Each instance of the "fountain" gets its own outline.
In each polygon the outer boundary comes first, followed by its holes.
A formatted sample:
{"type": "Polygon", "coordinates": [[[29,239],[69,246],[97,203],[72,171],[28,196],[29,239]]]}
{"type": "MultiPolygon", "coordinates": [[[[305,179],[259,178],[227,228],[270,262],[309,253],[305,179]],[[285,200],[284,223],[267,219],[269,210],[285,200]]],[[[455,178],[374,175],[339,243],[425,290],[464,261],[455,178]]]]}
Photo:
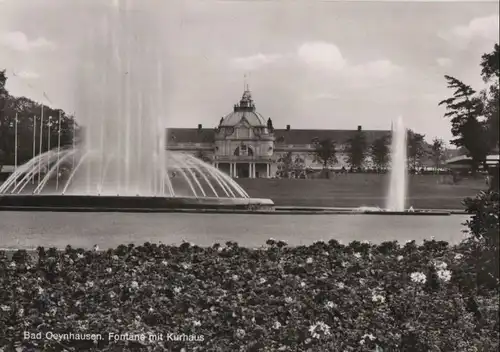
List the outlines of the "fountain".
{"type": "Polygon", "coordinates": [[[405,206],[407,186],[407,132],[402,117],[398,117],[395,128],[392,133],[391,156],[391,167],[388,196],[386,208],[390,211],[402,212],[406,210],[405,206]]]}
{"type": "Polygon", "coordinates": [[[145,14],[132,8],[131,2],[118,0],[101,12],[91,35],[83,41],[80,66],[76,68],[78,86],[76,90],[76,114],[83,128],[82,140],[71,147],[48,151],[40,154],[16,170],[0,188],[0,208],[93,209],[176,209],[180,208],[227,209],[273,209],[273,202],[268,199],[253,199],[230,177],[212,166],[188,154],[166,150],[165,105],[165,74],[162,64],[165,54],[160,45],[162,41],[153,36],[161,32],[160,28],[153,28],[157,23],[145,14]]]}

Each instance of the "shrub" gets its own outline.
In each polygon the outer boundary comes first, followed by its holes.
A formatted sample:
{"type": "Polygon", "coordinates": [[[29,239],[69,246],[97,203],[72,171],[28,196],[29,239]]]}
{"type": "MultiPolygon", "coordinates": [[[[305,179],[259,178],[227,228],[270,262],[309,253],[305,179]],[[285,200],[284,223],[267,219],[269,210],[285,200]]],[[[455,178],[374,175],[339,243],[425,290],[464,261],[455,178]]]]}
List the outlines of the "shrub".
{"type": "Polygon", "coordinates": [[[499,238],[500,234],[499,217],[499,195],[498,191],[490,190],[481,192],[474,198],[466,198],[463,203],[468,213],[472,215],[470,220],[465,223],[472,237],[468,242],[469,247],[468,249],[471,260],[474,264],[474,269],[479,287],[487,286],[492,288],[498,286],[499,280],[499,238]]]}
{"type": "Polygon", "coordinates": [[[333,240],[306,246],[288,247],[282,241],[269,240],[265,248],[249,249],[232,242],[205,248],[185,243],[178,247],[146,243],[142,246],[124,245],[102,252],[90,251],[68,247],[64,250],[38,248],[37,252],[0,252],[0,350],[47,351],[183,351],[303,351],[317,352],[354,351],[492,351],[498,349],[498,296],[495,291],[484,289],[480,292],[462,289],[468,282],[466,256],[471,245],[452,246],[438,241],[428,241],[419,247],[413,241],[401,246],[395,242],[373,245],[356,241],[344,246],[333,240]],[[93,341],[34,339],[22,339],[24,331],[63,333],[101,333],[104,339],[93,341]],[[109,341],[107,333],[163,334],[164,341],[109,341]],[[167,333],[205,337],[203,341],[167,341],[167,333]]]}

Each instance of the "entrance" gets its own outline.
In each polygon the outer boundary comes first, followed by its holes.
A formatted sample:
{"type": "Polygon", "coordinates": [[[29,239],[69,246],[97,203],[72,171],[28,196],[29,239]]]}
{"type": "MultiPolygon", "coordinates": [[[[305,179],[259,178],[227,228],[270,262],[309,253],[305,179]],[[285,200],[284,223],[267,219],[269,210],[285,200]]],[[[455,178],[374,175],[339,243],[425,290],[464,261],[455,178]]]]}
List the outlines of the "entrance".
{"type": "Polygon", "coordinates": [[[236,164],[236,169],[238,178],[249,178],[250,174],[249,171],[249,164],[247,163],[243,163],[241,164],[236,164]]]}

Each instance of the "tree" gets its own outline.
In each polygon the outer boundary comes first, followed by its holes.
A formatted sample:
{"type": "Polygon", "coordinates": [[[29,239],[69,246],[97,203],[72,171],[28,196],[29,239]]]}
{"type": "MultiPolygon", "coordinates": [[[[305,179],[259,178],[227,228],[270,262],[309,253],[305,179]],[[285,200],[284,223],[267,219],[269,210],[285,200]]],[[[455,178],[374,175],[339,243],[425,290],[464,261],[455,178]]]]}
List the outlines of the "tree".
{"type": "Polygon", "coordinates": [[[379,172],[386,169],[388,164],[390,160],[390,150],[389,146],[391,137],[388,135],[379,138],[375,140],[369,149],[369,155],[372,162],[379,172]]]}
{"type": "MultiPolygon", "coordinates": [[[[499,127],[500,89],[499,80],[500,82],[500,46],[496,43],[492,52],[484,54],[481,61],[481,74],[484,82],[490,84],[489,89],[484,91],[483,90],[482,98],[484,106],[484,114],[486,121],[489,144],[490,148],[498,153],[500,148],[499,145],[499,127]]],[[[499,183],[499,173],[498,166],[489,170],[493,177],[490,183],[490,187],[498,191],[499,183]]]]}
{"type": "Polygon", "coordinates": [[[484,110],[484,105],[480,98],[476,96],[476,91],[470,86],[453,77],[445,75],[448,84],[448,88],[454,89],[453,96],[440,102],[438,106],[445,105],[447,111],[444,116],[451,119],[452,127],[451,132],[455,138],[450,142],[458,147],[465,147],[472,160],[472,171],[475,172],[481,163],[487,169],[486,158],[489,152],[491,143],[488,137],[488,130],[485,123],[479,120],[484,110]]]}
{"type": "Polygon", "coordinates": [[[357,169],[362,167],[364,163],[367,156],[367,145],[365,133],[362,131],[357,131],[354,136],[353,136],[347,140],[345,151],[347,158],[347,162],[350,167],[357,169]]]}
{"type": "Polygon", "coordinates": [[[411,130],[408,130],[407,135],[407,156],[409,167],[410,169],[417,170],[421,164],[422,158],[426,155],[425,146],[424,135],[416,133],[411,130]]]}
{"type": "Polygon", "coordinates": [[[431,148],[431,156],[433,164],[434,167],[436,172],[439,170],[445,158],[445,149],[444,142],[443,140],[436,137],[433,141],[431,148]]]}
{"type": "Polygon", "coordinates": [[[490,84],[489,89],[484,90],[482,93],[482,99],[484,106],[484,114],[486,121],[488,131],[488,135],[492,150],[493,149],[499,149],[499,118],[500,96],[500,86],[499,88],[500,72],[499,64],[500,56],[500,48],[498,44],[495,44],[493,52],[482,55],[481,65],[482,69],[481,74],[484,82],[490,84]]]}
{"type": "Polygon", "coordinates": [[[323,169],[327,169],[329,166],[333,166],[337,161],[336,155],[337,151],[336,142],[328,138],[320,141],[315,141],[314,145],[314,149],[313,156],[315,161],[321,163],[323,167],[323,169]]]}
{"type": "Polygon", "coordinates": [[[303,158],[299,155],[295,155],[291,152],[286,152],[282,157],[278,159],[278,164],[277,166],[278,170],[277,175],[282,178],[290,178],[293,173],[296,177],[297,176],[302,173],[305,169],[305,162],[303,158]]]}

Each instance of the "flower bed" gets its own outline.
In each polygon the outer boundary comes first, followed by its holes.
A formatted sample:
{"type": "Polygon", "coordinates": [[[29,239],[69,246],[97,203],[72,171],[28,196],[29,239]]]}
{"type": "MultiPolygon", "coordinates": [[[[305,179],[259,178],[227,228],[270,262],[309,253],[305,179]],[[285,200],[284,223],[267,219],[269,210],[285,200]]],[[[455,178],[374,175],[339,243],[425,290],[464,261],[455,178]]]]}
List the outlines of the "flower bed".
{"type": "Polygon", "coordinates": [[[70,350],[141,351],[408,351],[495,351],[499,345],[498,291],[476,287],[476,274],[471,270],[474,259],[468,243],[451,247],[445,242],[428,241],[419,247],[413,242],[400,246],[395,241],[377,245],[355,242],[345,246],[334,241],[290,248],[283,243],[270,240],[263,249],[243,248],[234,243],[204,249],[185,243],[177,247],[145,243],[141,247],[123,246],[104,252],[67,248],[63,251],[39,249],[35,256],[23,251],[0,253],[0,351],[55,351],[70,350]]]}

